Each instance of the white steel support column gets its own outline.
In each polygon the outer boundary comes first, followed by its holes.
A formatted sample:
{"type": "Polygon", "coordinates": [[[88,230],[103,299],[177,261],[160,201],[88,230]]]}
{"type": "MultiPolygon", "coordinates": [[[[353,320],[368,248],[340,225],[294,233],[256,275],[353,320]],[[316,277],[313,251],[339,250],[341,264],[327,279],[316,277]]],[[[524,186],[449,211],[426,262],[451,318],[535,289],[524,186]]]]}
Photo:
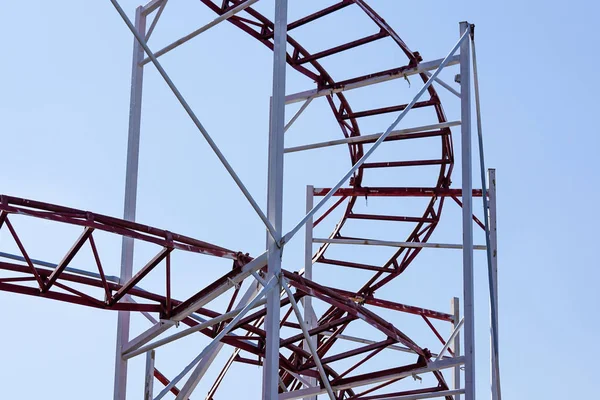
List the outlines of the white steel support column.
{"type": "MultiPolygon", "coordinates": [[[[451,300],[451,313],[453,316],[453,321],[452,330],[454,331],[457,327],[460,321],[460,315],[459,298],[455,297],[451,300]]],[[[453,384],[453,389],[461,389],[461,370],[460,366],[456,366],[453,370],[453,376],[452,380],[453,384]]],[[[454,357],[460,357],[460,333],[457,333],[453,341],[452,345],[454,353],[454,357]]],[[[454,397],[455,400],[460,400],[460,394],[456,394],[454,397]]]]}
{"type": "MultiPolygon", "coordinates": [[[[304,275],[306,279],[313,280],[313,264],[312,260],[313,252],[312,250],[313,246],[313,219],[312,217],[307,220],[305,227],[305,256],[304,275]]],[[[315,314],[312,305],[312,296],[305,296],[302,298],[304,313],[304,320],[309,330],[317,326],[317,322],[315,319],[315,314]]],[[[306,190],[306,213],[310,212],[314,205],[314,187],[311,185],[307,185],[306,190]]],[[[307,377],[307,381],[311,387],[316,386],[317,382],[316,378],[312,377],[307,377]]],[[[311,337],[310,339],[315,349],[317,346],[317,337],[311,337]]],[[[306,339],[303,344],[303,348],[308,352],[310,347],[306,339]]],[[[309,396],[304,398],[304,400],[316,400],[317,396],[309,396]]]]}
{"type": "MultiPolygon", "coordinates": [[[[140,133],[143,77],[143,67],[138,64],[143,59],[144,49],[134,37],[129,121],[124,208],[124,220],[135,221],[136,211],[140,133]]],[[[128,311],[119,311],[118,316],[115,364],[114,400],[126,400],[127,372],[127,360],[122,358],[122,347],[129,342],[130,316],[128,311]]],[[[125,282],[132,278],[134,245],[133,239],[124,236],[122,243],[120,282],[125,282]]],[[[146,26],[146,17],[143,11],[143,7],[136,8],[135,29],[144,37],[146,26]]]]}
{"type": "MultiPolygon", "coordinates": [[[[495,320],[495,325],[497,330],[496,335],[496,341],[498,338],[498,278],[497,253],[497,225],[496,202],[496,180],[495,169],[488,169],[489,195],[489,219],[490,243],[492,258],[492,283],[495,311],[491,315],[495,320]]],[[[497,360],[494,350],[494,336],[491,327],[491,344],[490,348],[491,352],[491,396],[492,400],[500,400],[500,387],[499,360],[497,360]]]]}
{"type": "MultiPolygon", "coordinates": [[[[275,232],[274,236],[267,234],[268,267],[267,280],[280,278],[282,250],[280,242],[282,230],[283,174],[283,161],[285,118],[286,51],[287,37],[287,0],[275,0],[274,32],[273,87],[270,110],[268,165],[267,217],[275,232]]],[[[265,354],[263,373],[263,400],[277,400],[279,383],[280,299],[280,290],[272,290],[267,295],[267,312],[265,324],[266,337],[265,354]]]]}
{"type": "MultiPolygon", "coordinates": [[[[462,182],[463,205],[462,209],[463,235],[463,271],[464,315],[465,395],[465,400],[475,400],[475,353],[474,304],[473,249],[473,234],[472,217],[473,213],[472,198],[472,167],[471,134],[471,86],[470,43],[468,39],[461,43],[460,50],[461,119],[462,182]]],[[[460,22],[460,35],[462,36],[470,27],[469,22],[460,22]]]]}
{"type": "Polygon", "coordinates": [[[146,353],[146,371],[145,376],[144,395],[143,400],[153,400],[153,384],[154,380],[155,358],[155,350],[151,350],[146,353]]]}

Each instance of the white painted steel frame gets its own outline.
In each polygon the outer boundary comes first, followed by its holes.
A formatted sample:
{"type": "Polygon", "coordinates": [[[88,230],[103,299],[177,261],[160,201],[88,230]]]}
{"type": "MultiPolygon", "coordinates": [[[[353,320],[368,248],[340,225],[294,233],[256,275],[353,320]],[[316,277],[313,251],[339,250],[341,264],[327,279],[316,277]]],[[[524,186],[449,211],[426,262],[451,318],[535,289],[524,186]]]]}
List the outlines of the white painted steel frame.
{"type": "MultiPolygon", "coordinates": [[[[465,383],[465,400],[475,400],[475,358],[474,291],[473,260],[473,228],[472,217],[473,213],[472,194],[471,107],[471,73],[469,40],[463,40],[460,46],[460,73],[461,95],[461,130],[462,198],[463,258],[463,267],[464,335],[464,351],[465,363],[464,367],[465,383]]],[[[469,36],[471,29],[469,22],[460,22],[460,37],[469,36]]]]}
{"type": "MultiPolygon", "coordinates": [[[[385,133],[383,132],[380,133],[351,137],[316,143],[291,147],[284,150],[285,153],[289,153],[326,147],[347,144],[358,144],[376,140],[385,133]]],[[[453,121],[436,124],[432,124],[430,125],[391,131],[388,136],[388,139],[408,134],[428,132],[460,125],[460,121],[453,121]]]]}
{"type": "MultiPolygon", "coordinates": [[[[143,77],[143,67],[138,64],[143,57],[143,49],[140,43],[134,39],[132,66],[131,88],[129,118],[126,175],[124,209],[124,220],[135,221],[137,196],[140,136],[143,77]]],[[[126,311],[118,311],[115,365],[114,389],[113,396],[114,400],[125,400],[127,387],[127,361],[121,357],[123,347],[129,342],[130,324],[130,313],[126,311]]],[[[131,279],[133,271],[133,263],[134,243],[133,238],[123,236],[122,242],[121,261],[120,282],[126,282],[131,279]]],[[[143,6],[136,9],[134,30],[140,35],[144,36],[146,28],[146,17],[143,13],[143,6]]]]}
{"type": "MultiPolygon", "coordinates": [[[[489,195],[489,223],[490,247],[492,258],[492,273],[493,283],[492,288],[495,301],[492,306],[496,308],[490,314],[491,318],[495,319],[495,326],[498,330],[498,275],[497,242],[497,213],[496,182],[496,173],[495,169],[488,169],[489,195]]],[[[490,320],[490,332],[491,338],[490,342],[491,376],[491,394],[492,400],[501,400],[501,391],[499,361],[499,349],[494,350],[494,341],[493,322],[490,320]]],[[[499,337],[499,332],[496,330],[496,345],[498,345],[499,337]]]]}
{"type": "MultiPolygon", "coordinates": [[[[475,399],[474,378],[473,244],[472,221],[472,190],[470,106],[470,68],[469,43],[466,39],[472,27],[466,22],[460,23],[461,38],[446,58],[426,63],[397,75],[379,77],[341,88],[304,92],[289,96],[285,96],[287,0],[276,0],[275,19],[273,84],[269,136],[269,167],[267,212],[265,216],[157,60],[160,52],[152,53],[145,43],[146,16],[157,8],[163,9],[166,2],[154,1],[137,9],[135,25],[131,23],[115,0],[111,1],[136,38],[134,45],[124,216],[126,220],[135,220],[143,71],[143,64],[152,62],[223,164],[267,227],[267,251],[262,260],[255,260],[254,265],[240,281],[268,263],[269,287],[280,282],[282,247],[302,226],[310,221],[316,212],[331,196],[326,196],[315,206],[307,210],[307,215],[282,240],[282,213],[284,133],[314,98],[424,72],[430,77],[418,93],[396,120],[383,134],[378,134],[375,143],[332,190],[332,195],[388,136],[400,133],[392,131],[434,81],[439,83],[438,75],[445,66],[460,63],[461,73],[461,101],[462,173],[463,207],[463,256],[465,347],[465,357],[455,356],[450,363],[447,359],[438,360],[418,373],[465,364],[465,399],[475,399]],[[285,125],[285,104],[303,100],[307,101],[289,123],[285,125]],[[460,46],[460,56],[453,55],[460,46]],[[144,50],[149,57],[143,60],[144,50]],[[433,75],[427,72],[435,69],[433,75]]],[[[266,355],[264,365],[263,398],[269,400],[306,397],[313,399],[317,394],[327,392],[332,396],[332,388],[309,388],[281,395],[277,394],[278,383],[279,331],[280,290],[270,290],[264,287],[267,298],[267,320],[265,327],[267,334],[266,355]]],[[[119,312],[114,400],[125,400],[127,375],[127,361],[121,357],[123,345],[129,341],[129,313],[119,312]]],[[[121,282],[131,278],[133,264],[133,240],[124,237],[122,253],[121,282]]],[[[296,304],[294,308],[303,329],[315,317],[308,312],[303,318],[296,304]]],[[[181,320],[222,292],[216,294],[179,315],[175,320],[181,320]]],[[[312,229],[307,229],[307,259],[311,257],[312,243],[321,239],[312,239],[312,229]]],[[[198,379],[190,379],[189,389],[177,399],[187,399],[198,379]]],[[[242,10],[255,2],[251,0],[230,11],[231,15],[242,10]]],[[[199,30],[210,28],[228,17],[222,16],[199,30]]],[[[175,380],[158,395],[158,400],[176,384],[175,380]]],[[[305,266],[305,273],[312,274],[312,259],[305,266]]],[[[306,340],[307,345],[318,361],[312,341],[306,340]]],[[[460,394],[464,391],[456,387],[446,395],[460,394]]],[[[324,147],[342,142],[310,145],[324,147]]],[[[208,348],[215,345],[213,341],[198,358],[204,357],[208,348]]],[[[293,301],[289,287],[284,285],[284,289],[293,301]]],[[[494,246],[495,251],[495,202],[494,198],[494,246]]],[[[370,380],[352,386],[375,383],[370,380]]],[[[458,351],[458,335],[453,340],[458,351]]],[[[245,313],[241,311],[230,325],[245,313]]],[[[425,247],[440,247],[435,243],[425,247]]],[[[305,304],[305,310],[310,309],[310,303],[305,304]]],[[[372,139],[361,137],[360,142],[372,139]]],[[[153,353],[152,349],[148,354],[149,360],[153,353]]],[[[154,328],[158,333],[162,326],[154,328]]],[[[461,381],[455,378],[455,386],[461,381]]],[[[495,285],[492,292],[497,295],[495,285]]]]}
{"type": "MultiPolygon", "coordinates": [[[[379,240],[369,239],[348,239],[340,238],[342,239],[318,238],[314,238],[313,243],[341,244],[352,245],[364,245],[383,246],[394,247],[417,248],[455,249],[463,249],[463,245],[459,244],[434,243],[426,242],[399,242],[379,240]]],[[[486,246],[482,245],[472,245],[473,250],[486,250],[486,246]]]]}
{"type": "MultiPolygon", "coordinates": [[[[309,280],[313,281],[313,230],[313,218],[309,218],[305,226],[305,232],[304,277],[309,280]]],[[[304,312],[304,321],[309,330],[318,326],[318,322],[312,305],[312,296],[303,296],[302,301],[304,312]]],[[[311,185],[306,185],[306,213],[310,212],[314,205],[314,187],[311,185]]],[[[312,342],[312,346],[316,348],[318,343],[317,336],[313,336],[304,340],[303,347],[305,350],[309,350],[309,345],[308,341],[312,342]]],[[[312,387],[316,386],[317,380],[313,377],[307,377],[307,386],[312,387]]],[[[316,396],[309,396],[303,399],[306,400],[317,400],[316,396]]],[[[311,100],[310,98],[307,102],[311,100]]]]}
{"type": "MultiPolygon", "coordinates": [[[[282,249],[279,239],[282,231],[283,197],[284,140],[285,126],[285,102],[287,55],[287,34],[288,0],[275,0],[273,64],[273,81],[272,94],[269,110],[270,114],[268,154],[267,205],[267,218],[274,230],[273,234],[267,234],[267,280],[277,280],[279,286],[281,275],[282,249]]],[[[273,290],[267,294],[267,310],[264,328],[265,332],[265,356],[263,364],[263,391],[262,395],[264,400],[274,400],[278,399],[279,375],[280,312],[280,285],[277,290],[273,290]]]]}

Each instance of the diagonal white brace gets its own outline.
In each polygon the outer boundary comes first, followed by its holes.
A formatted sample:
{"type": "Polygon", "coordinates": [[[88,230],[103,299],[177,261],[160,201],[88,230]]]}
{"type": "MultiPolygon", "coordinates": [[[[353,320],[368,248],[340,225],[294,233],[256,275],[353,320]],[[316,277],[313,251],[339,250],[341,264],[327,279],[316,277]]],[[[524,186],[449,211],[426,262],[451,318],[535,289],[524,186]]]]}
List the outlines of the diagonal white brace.
{"type": "Polygon", "coordinates": [[[454,329],[449,338],[446,342],[441,350],[438,354],[435,360],[436,361],[437,361],[441,360],[444,354],[448,349],[450,345],[454,340],[454,339],[459,332],[462,327],[464,323],[464,317],[463,317],[458,324],[454,329]]]}
{"type": "Polygon", "coordinates": [[[198,299],[183,310],[174,315],[171,319],[175,321],[181,321],[202,307],[228,290],[236,284],[242,281],[255,272],[267,265],[267,253],[266,251],[254,259],[244,266],[242,267],[241,272],[230,280],[227,280],[217,287],[212,290],[203,297],[198,299]]]}
{"type": "Polygon", "coordinates": [[[282,286],[286,292],[304,336],[306,339],[306,343],[312,355],[322,381],[331,400],[337,400],[326,374],[315,346],[311,338],[307,328],[301,311],[298,306],[293,294],[288,286],[288,282],[281,276],[282,286]]]}
{"type": "Polygon", "coordinates": [[[124,346],[123,345],[122,355],[125,356],[125,354],[129,353],[139,348],[149,342],[153,339],[157,337],[166,331],[176,323],[170,320],[160,320],[159,322],[130,341],[124,346]]]}
{"type": "MultiPolygon", "coordinates": [[[[222,338],[230,332],[244,316],[252,308],[268,293],[280,282],[274,277],[269,282],[266,287],[263,288],[259,295],[246,305],[230,323],[226,325],[223,329],[202,351],[196,358],[183,369],[181,373],[174,378],[158,395],[154,400],[159,400],[165,396],[175,385],[193,369],[195,365],[199,363],[214,347],[218,345],[222,338]]],[[[176,399],[188,399],[189,396],[198,383],[197,378],[198,373],[196,369],[192,374],[176,399]]]]}

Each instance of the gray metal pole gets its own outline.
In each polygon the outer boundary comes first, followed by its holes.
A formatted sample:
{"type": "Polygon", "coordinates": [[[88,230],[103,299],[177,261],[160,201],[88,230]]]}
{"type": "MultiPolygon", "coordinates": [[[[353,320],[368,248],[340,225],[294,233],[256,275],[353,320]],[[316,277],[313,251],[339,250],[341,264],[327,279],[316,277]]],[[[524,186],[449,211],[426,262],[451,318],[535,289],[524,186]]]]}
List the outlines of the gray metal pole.
{"type": "MultiPolygon", "coordinates": [[[[462,209],[463,229],[463,279],[464,301],[464,319],[465,391],[465,400],[475,400],[475,346],[474,313],[474,289],[473,266],[473,236],[472,217],[473,213],[472,200],[472,162],[471,139],[471,89],[470,42],[466,40],[461,43],[460,52],[461,114],[462,185],[463,205],[462,209]]],[[[460,22],[460,36],[470,29],[469,22],[460,22]]]]}
{"type": "Polygon", "coordinates": [[[497,354],[499,354],[497,347],[494,352],[494,337],[493,326],[496,330],[495,341],[495,345],[498,346],[498,276],[497,253],[497,229],[496,198],[496,178],[495,169],[488,169],[489,198],[489,221],[491,256],[492,254],[492,286],[494,301],[494,311],[490,316],[496,320],[491,323],[490,333],[492,337],[490,349],[491,353],[491,382],[492,400],[501,400],[500,384],[499,363],[497,354]]]}
{"type": "MultiPolygon", "coordinates": [[[[459,298],[455,297],[451,300],[451,313],[454,317],[453,326],[452,330],[454,331],[458,325],[460,321],[460,315],[459,298]]],[[[461,370],[460,366],[456,366],[453,370],[453,389],[461,389],[461,370]]],[[[454,357],[460,357],[460,333],[457,333],[453,341],[453,345],[454,357]]],[[[460,400],[460,394],[456,394],[454,397],[455,400],[460,400]]]]}
{"type": "MultiPolygon", "coordinates": [[[[130,103],[127,153],[124,207],[124,220],[135,221],[136,211],[138,173],[141,115],[143,78],[143,67],[138,64],[143,59],[144,51],[138,41],[134,38],[130,103]]],[[[119,311],[118,316],[115,363],[114,400],[126,400],[127,372],[127,360],[122,358],[122,348],[129,341],[130,321],[129,311],[119,311]]],[[[134,243],[132,238],[123,237],[121,263],[120,282],[125,282],[132,278],[133,264],[134,243]]],[[[146,17],[143,13],[143,7],[136,8],[135,29],[143,36],[145,35],[146,23],[146,17]]]]}
{"type": "MultiPolygon", "coordinates": [[[[313,254],[312,250],[313,246],[313,219],[312,217],[307,220],[305,227],[305,256],[304,275],[306,279],[313,280],[313,265],[312,258],[313,254]]],[[[309,330],[317,326],[317,323],[312,305],[312,296],[304,296],[302,299],[304,311],[304,320],[309,329],[309,330]]],[[[314,202],[314,187],[311,185],[307,185],[306,190],[306,212],[308,213],[313,208],[314,202]]],[[[308,377],[306,378],[310,386],[316,386],[317,382],[316,378],[312,377],[308,377]]],[[[317,346],[317,338],[313,336],[310,339],[315,349],[317,346]]],[[[310,347],[307,339],[303,344],[303,348],[309,352],[310,347]]],[[[317,396],[309,396],[304,398],[304,400],[316,400],[317,396]]]]}
{"type": "MultiPolygon", "coordinates": [[[[273,74],[273,87],[270,110],[268,165],[267,218],[275,231],[275,235],[267,234],[268,267],[267,280],[280,278],[282,250],[276,238],[280,237],[282,230],[283,176],[283,161],[285,121],[286,52],[287,36],[287,0],[275,0],[275,12],[273,74]]],[[[267,312],[265,324],[266,337],[264,366],[263,371],[263,400],[278,400],[279,375],[280,307],[280,290],[273,290],[267,294],[267,312]]]]}
{"type": "Polygon", "coordinates": [[[155,358],[155,350],[151,350],[146,353],[146,370],[145,377],[144,396],[144,400],[153,400],[153,384],[154,380],[155,358]]]}

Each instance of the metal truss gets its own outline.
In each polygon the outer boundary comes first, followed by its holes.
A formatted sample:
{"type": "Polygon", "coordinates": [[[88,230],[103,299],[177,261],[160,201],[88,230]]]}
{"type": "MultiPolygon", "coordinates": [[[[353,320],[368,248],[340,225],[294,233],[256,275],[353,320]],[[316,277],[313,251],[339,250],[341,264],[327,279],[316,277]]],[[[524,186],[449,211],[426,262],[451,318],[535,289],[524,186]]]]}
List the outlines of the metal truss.
{"type": "MultiPolygon", "coordinates": [[[[276,0],[273,20],[253,7],[258,0],[232,1],[200,1],[216,14],[213,21],[156,51],[147,45],[168,1],[154,0],[136,10],[135,20],[131,22],[116,0],[110,0],[136,39],[134,43],[124,215],[122,219],[16,197],[0,196],[0,229],[7,230],[19,250],[17,254],[0,253],[0,290],[118,312],[114,400],[125,400],[129,359],[146,355],[144,399],[161,399],[171,394],[180,400],[189,398],[221,350],[234,349],[205,398],[214,399],[220,385],[234,363],[263,366],[263,399],[315,399],[321,395],[333,400],[417,399],[437,397],[475,399],[473,250],[483,250],[488,254],[492,311],[492,398],[500,399],[497,328],[497,264],[495,172],[490,170],[489,191],[486,183],[476,70],[475,87],[483,189],[473,189],[471,146],[471,75],[474,26],[463,21],[456,45],[442,58],[424,62],[364,0],[341,0],[289,23],[286,0],[276,0]],[[255,256],[135,222],[143,76],[145,68],[154,66],[266,227],[266,252],[255,256]],[[264,213],[160,63],[160,58],[222,22],[228,22],[274,51],[270,119],[267,209],[264,213]],[[431,248],[457,249],[463,253],[463,279],[462,314],[456,297],[449,312],[428,309],[376,296],[376,291],[399,280],[419,254],[431,248]],[[347,146],[352,167],[328,188],[307,187],[306,214],[288,233],[282,229],[284,155],[332,146],[347,146]],[[374,33],[324,50],[310,52],[294,39],[294,30],[350,8],[357,8],[368,17],[374,33]],[[404,65],[338,81],[323,65],[322,60],[381,40],[389,40],[405,59],[404,65]],[[32,258],[13,221],[23,217],[78,227],[82,231],[57,265],[32,258]],[[342,138],[286,148],[283,135],[315,99],[323,96],[340,127],[342,138]],[[172,292],[171,282],[178,269],[172,255],[183,252],[231,260],[232,267],[212,282],[202,282],[195,294],[183,298],[172,292]],[[348,91],[415,76],[423,84],[410,101],[367,110],[353,111],[347,96],[348,91]],[[159,349],[195,333],[209,337],[210,343],[171,380],[159,371],[159,349]],[[369,186],[370,172],[407,167],[437,167],[435,185],[419,187],[369,186]],[[434,159],[370,161],[372,153],[390,143],[435,139],[440,155],[434,159]],[[423,198],[427,204],[415,215],[358,212],[357,200],[364,197],[423,198]],[[462,207],[462,244],[429,242],[442,217],[442,209],[448,197],[462,207]],[[360,270],[370,275],[360,286],[351,289],[320,284],[312,272],[315,265],[335,266],[344,270],[360,270]],[[374,239],[344,233],[357,220],[374,225],[383,221],[412,228],[406,238],[374,239]],[[121,276],[106,276],[102,260],[105,250],[96,244],[95,235],[101,232],[122,241],[121,276]],[[389,318],[390,314],[416,316],[439,342],[439,351],[433,352],[389,318]],[[357,253],[347,252],[343,260],[333,248],[360,245],[394,250],[385,262],[367,264],[352,257],[357,253]],[[455,163],[451,128],[461,129],[462,187],[451,187],[451,177],[455,163]],[[285,245],[304,228],[305,260],[287,263],[282,253],[285,245]],[[309,91],[286,94],[286,68],[292,68],[315,83],[309,91]],[[447,121],[437,90],[442,88],[460,99],[461,120],[447,121]],[[431,110],[432,119],[426,125],[396,129],[405,116],[416,108],[431,110]],[[383,132],[363,134],[360,121],[387,114],[396,118],[383,132]],[[129,336],[130,313],[143,313],[152,325],[136,337],[129,336]],[[141,265],[134,265],[133,244],[143,242],[156,248],[155,255],[141,265]],[[327,238],[315,238],[313,229],[336,211],[342,215],[327,238]],[[143,289],[145,277],[157,269],[163,270],[164,290],[155,293],[143,289]],[[441,79],[441,70],[458,65],[460,90],[441,79]],[[71,261],[87,250],[95,261],[85,269],[74,268],[71,261]],[[485,230],[486,244],[473,244],[473,223],[485,230]],[[473,198],[483,198],[484,216],[474,217],[473,198]],[[286,105],[303,102],[299,110],[286,122],[286,105]],[[395,366],[382,368],[377,360],[394,358],[395,366]],[[405,379],[425,380],[426,385],[416,389],[405,379]],[[440,333],[440,323],[448,324],[448,336],[440,333]],[[287,269],[288,265],[303,265],[301,270],[287,269]],[[242,294],[241,285],[250,281],[249,288],[242,294]],[[313,253],[313,243],[321,246],[313,253]]],[[[39,228],[39,241],[52,234],[50,228],[39,228]]]]}

